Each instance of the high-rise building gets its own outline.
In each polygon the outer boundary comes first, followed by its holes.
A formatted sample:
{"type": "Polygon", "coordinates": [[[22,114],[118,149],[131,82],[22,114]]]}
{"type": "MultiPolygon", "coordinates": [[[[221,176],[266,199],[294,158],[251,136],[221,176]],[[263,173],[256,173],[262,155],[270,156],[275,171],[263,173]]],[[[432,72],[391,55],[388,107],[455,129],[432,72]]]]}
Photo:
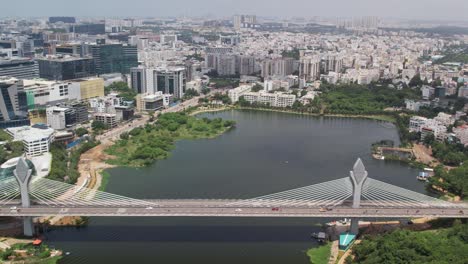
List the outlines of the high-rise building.
{"type": "Polygon", "coordinates": [[[39,73],[40,77],[45,79],[52,80],[69,80],[73,79],[89,77],[95,75],[95,71],[94,62],[92,58],[81,58],[69,56],[59,56],[55,57],[51,57],[44,59],[38,59],[39,69],[39,73]]]}
{"type": "Polygon", "coordinates": [[[49,23],[56,23],[60,22],[67,23],[76,23],[76,21],[75,17],[49,17],[49,23]]]}
{"type": "Polygon", "coordinates": [[[120,44],[110,44],[100,43],[102,44],[91,45],[91,54],[95,61],[96,71],[99,74],[115,73],[118,72],[124,74],[129,74],[131,67],[138,67],[138,55],[136,46],[132,46],[120,44]]]}
{"type": "Polygon", "coordinates": [[[321,61],[319,57],[315,56],[309,56],[307,57],[303,57],[300,59],[299,74],[300,79],[307,81],[313,81],[317,80],[320,76],[320,67],[321,61]]]}
{"type": "Polygon", "coordinates": [[[105,34],[105,23],[98,23],[94,24],[84,24],[74,25],[70,26],[69,30],[70,32],[79,34],[98,35],[105,34]]]}
{"type": "Polygon", "coordinates": [[[39,71],[38,64],[34,60],[23,58],[17,58],[13,59],[0,59],[0,76],[7,76],[16,78],[21,79],[30,79],[39,77],[39,71]]]}
{"type": "Polygon", "coordinates": [[[256,63],[255,57],[253,56],[249,56],[241,55],[243,56],[239,56],[238,61],[239,59],[239,69],[238,71],[240,75],[250,75],[254,73],[255,73],[256,63]]]}
{"type": "Polygon", "coordinates": [[[236,56],[233,54],[221,54],[216,57],[216,65],[215,69],[219,75],[224,76],[229,76],[236,75],[237,71],[236,70],[236,56]]]}
{"type": "Polygon", "coordinates": [[[139,94],[146,93],[147,93],[146,88],[146,71],[147,69],[143,67],[136,67],[131,69],[131,75],[130,73],[131,81],[131,86],[133,90],[139,94]]]}
{"type": "Polygon", "coordinates": [[[233,22],[234,28],[238,30],[241,28],[250,28],[255,27],[255,26],[257,23],[256,15],[235,15],[233,18],[233,22]]]}
{"type": "Polygon", "coordinates": [[[176,98],[182,98],[186,89],[186,71],[185,67],[173,66],[175,67],[165,67],[151,68],[137,67],[131,69],[131,83],[132,87],[137,93],[144,94],[154,94],[161,91],[164,94],[168,94],[172,95],[176,98]]]}
{"type": "Polygon", "coordinates": [[[326,54],[322,59],[322,72],[326,74],[328,74],[330,72],[334,72],[339,73],[342,71],[343,65],[343,57],[342,57],[339,55],[334,55],[326,54]]]}
{"type": "Polygon", "coordinates": [[[29,125],[28,112],[27,97],[23,85],[21,81],[15,78],[0,78],[0,128],[16,127],[21,126],[29,125]]]}
{"type": "Polygon", "coordinates": [[[262,77],[265,78],[272,76],[276,76],[283,77],[290,75],[294,72],[294,59],[292,58],[277,58],[275,59],[268,59],[263,61],[262,64],[262,77]]]}

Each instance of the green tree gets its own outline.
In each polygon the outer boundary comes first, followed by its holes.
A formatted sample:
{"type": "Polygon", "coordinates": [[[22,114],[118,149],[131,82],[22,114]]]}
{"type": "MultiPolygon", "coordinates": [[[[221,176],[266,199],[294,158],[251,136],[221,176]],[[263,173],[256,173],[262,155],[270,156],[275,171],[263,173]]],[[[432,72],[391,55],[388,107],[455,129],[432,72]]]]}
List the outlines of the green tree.
{"type": "Polygon", "coordinates": [[[409,85],[411,87],[418,87],[423,85],[423,80],[421,78],[420,74],[417,74],[410,80],[409,85]]]}
{"type": "Polygon", "coordinates": [[[77,129],[76,130],[75,132],[78,137],[81,137],[89,133],[87,129],[81,127],[77,129]]]}
{"type": "Polygon", "coordinates": [[[210,89],[206,87],[202,88],[202,91],[201,92],[205,95],[207,95],[210,91],[210,89]]]}
{"type": "Polygon", "coordinates": [[[252,87],[251,91],[254,92],[258,92],[264,89],[263,86],[259,85],[260,84],[256,84],[252,87]]]}
{"type": "Polygon", "coordinates": [[[102,122],[100,121],[93,121],[91,126],[93,130],[93,131],[98,132],[108,129],[108,126],[102,122]]]}

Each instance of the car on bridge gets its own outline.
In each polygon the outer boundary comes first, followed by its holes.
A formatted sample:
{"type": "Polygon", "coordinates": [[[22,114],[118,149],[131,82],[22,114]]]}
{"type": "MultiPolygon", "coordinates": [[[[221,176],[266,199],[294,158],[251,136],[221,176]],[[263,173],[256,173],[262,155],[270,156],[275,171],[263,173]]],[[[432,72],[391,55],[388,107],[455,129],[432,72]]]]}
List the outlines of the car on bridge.
{"type": "Polygon", "coordinates": [[[332,211],[333,209],[329,207],[321,207],[319,211],[322,212],[332,211]]]}

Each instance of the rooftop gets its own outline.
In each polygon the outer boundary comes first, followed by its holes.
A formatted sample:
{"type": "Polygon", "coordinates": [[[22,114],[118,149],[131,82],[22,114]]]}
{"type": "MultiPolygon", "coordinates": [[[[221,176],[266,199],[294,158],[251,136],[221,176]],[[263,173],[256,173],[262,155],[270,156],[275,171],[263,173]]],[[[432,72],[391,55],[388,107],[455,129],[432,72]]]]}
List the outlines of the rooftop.
{"type": "Polygon", "coordinates": [[[27,142],[41,140],[44,138],[48,138],[54,133],[54,129],[47,127],[43,125],[35,125],[33,126],[28,126],[9,128],[7,130],[8,133],[13,136],[14,140],[23,141],[29,141],[27,142]]]}

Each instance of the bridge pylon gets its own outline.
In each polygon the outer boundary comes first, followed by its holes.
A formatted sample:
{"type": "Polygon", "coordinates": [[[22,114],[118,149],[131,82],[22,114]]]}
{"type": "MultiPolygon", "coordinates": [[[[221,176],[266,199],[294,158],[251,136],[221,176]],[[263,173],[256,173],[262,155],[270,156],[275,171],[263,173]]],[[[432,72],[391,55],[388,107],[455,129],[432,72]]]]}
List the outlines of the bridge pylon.
{"type": "MultiPolygon", "coordinates": [[[[350,171],[350,176],[353,187],[353,201],[352,208],[359,208],[360,206],[362,192],[364,183],[367,180],[368,174],[362,161],[359,157],[353,167],[353,171],[350,171]]],[[[359,230],[359,218],[351,218],[351,225],[350,229],[351,233],[358,234],[359,230]]]]}
{"type": "MultiPolygon", "coordinates": [[[[31,202],[29,192],[29,183],[31,179],[32,175],[32,169],[29,168],[28,164],[22,156],[19,160],[13,173],[19,185],[21,199],[21,203],[23,208],[27,208],[31,206],[31,202]]],[[[25,236],[31,237],[34,235],[33,218],[31,217],[24,217],[23,220],[24,227],[23,230],[25,236]]]]}

